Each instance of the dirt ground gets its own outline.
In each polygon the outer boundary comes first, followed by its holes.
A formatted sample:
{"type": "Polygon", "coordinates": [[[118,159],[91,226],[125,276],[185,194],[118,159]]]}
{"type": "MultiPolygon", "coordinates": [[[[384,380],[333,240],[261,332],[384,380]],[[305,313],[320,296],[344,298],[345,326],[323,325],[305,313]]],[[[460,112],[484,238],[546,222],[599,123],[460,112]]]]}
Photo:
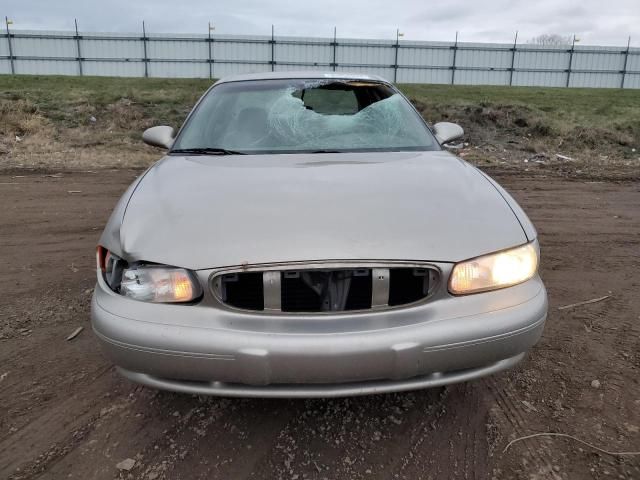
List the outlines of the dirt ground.
{"type": "Polygon", "coordinates": [[[94,249],[102,228],[117,198],[140,171],[120,170],[85,173],[5,171],[0,174],[0,292],[0,479],[111,479],[115,478],[180,479],[536,479],[640,478],[640,456],[610,456],[571,439],[538,437],[516,443],[504,451],[510,439],[539,432],[567,433],[609,451],[640,451],[640,184],[568,180],[549,176],[490,171],[521,203],[539,229],[542,252],[542,275],[549,290],[550,312],[544,336],[525,362],[515,370],[465,384],[403,394],[329,400],[247,400],[208,398],[155,391],[135,385],[119,377],[99,349],[89,324],[89,303],[94,281],[94,249]],[[599,302],[561,310],[557,307],[607,295],[611,297],[599,302]],[[130,471],[115,466],[127,458],[136,461],[130,471]],[[65,338],[79,326],[85,329],[72,341],[65,338]]]}

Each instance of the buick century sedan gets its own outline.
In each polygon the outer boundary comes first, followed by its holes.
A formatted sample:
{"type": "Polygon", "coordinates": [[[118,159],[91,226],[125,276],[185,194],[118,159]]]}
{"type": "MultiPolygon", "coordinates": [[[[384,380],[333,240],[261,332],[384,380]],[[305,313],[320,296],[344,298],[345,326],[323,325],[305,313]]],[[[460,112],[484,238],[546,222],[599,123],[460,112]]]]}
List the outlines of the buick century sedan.
{"type": "Polygon", "coordinates": [[[117,203],[97,246],[97,283],[92,303],[92,327],[107,354],[126,378],[151,387],[187,393],[250,397],[331,397],[413,390],[476,379],[517,365],[541,336],[547,313],[547,294],[538,273],[539,253],[536,230],[516,201],[488,175],[442,148],[463,135],[462,127],[446,122],[428,125],[398,89],[380,77],[329,72],[278,72],[235,76],[219,80],[202,96],[178,132],[166,125],[144,131],[144,142],[167,150],[166,155],[137,178],[117,203]]]}

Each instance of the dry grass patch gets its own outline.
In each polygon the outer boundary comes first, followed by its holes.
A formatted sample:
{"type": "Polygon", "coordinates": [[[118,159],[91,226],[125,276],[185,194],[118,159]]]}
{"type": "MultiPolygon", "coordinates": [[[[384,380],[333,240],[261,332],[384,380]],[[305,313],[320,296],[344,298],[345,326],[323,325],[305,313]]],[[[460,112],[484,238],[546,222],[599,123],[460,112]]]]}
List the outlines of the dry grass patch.
{"type": "MultiPolygon", "coordinates": [[[[476,164],[559,173],[566,175],[594,175],[612,178],[638,178],[640,174],[640,108],[640,90],[535,88],[511,87],[429,85],[401,85],[400,87],[429,122],[450,121],[461,124],[466,131],[464,148],[456,152],[476,164]],[[572,161],[558,160],[557,154],[570,157],[572,161]]],[[[160,125],[179,127],[198,98],[211,84],[211,80],[33,76],[0,76],[0,167],[81,168],[144,167],[161,156],[161,152],[143,144],[140,135],[149,126],[160,125]]]]}

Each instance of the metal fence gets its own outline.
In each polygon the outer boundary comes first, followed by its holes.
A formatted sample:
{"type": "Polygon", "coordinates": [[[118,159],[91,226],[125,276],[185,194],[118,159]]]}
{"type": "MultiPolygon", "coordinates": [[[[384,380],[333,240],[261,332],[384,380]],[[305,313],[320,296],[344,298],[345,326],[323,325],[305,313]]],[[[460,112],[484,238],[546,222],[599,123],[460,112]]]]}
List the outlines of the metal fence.
{"type": "Polygon", "coordinates": [[[407,83],[467,84],[570,87],[640,88],[640,48],[588,46],[544,46],[525,44],[408,41],[324,38],[263,36],[149,34],[143,26],[139,34],[93,33],[75,32],[10,30],[0,35],[0,74],[42,74],[156,77],[216,78],[235,73],[290,70],[311,70],[316,69],[373,73],[394,82],[407,83]]]}

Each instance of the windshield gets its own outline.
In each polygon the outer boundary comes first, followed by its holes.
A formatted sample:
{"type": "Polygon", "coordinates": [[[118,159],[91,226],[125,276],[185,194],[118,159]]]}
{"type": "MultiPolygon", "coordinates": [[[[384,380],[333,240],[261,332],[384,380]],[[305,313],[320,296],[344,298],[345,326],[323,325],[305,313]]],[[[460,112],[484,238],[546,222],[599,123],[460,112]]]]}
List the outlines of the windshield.
{"type": "Polygon", "coordinates": [[[440,149],[425,123],[403,96],[386,84],[368,81],[288,79],[223,83],[213,88],[200,103],[183,128],[173,147],[172,152],[206,149],[218,149],[233,153],[263,153],[389,151],[424,150],[440,149]]]}

